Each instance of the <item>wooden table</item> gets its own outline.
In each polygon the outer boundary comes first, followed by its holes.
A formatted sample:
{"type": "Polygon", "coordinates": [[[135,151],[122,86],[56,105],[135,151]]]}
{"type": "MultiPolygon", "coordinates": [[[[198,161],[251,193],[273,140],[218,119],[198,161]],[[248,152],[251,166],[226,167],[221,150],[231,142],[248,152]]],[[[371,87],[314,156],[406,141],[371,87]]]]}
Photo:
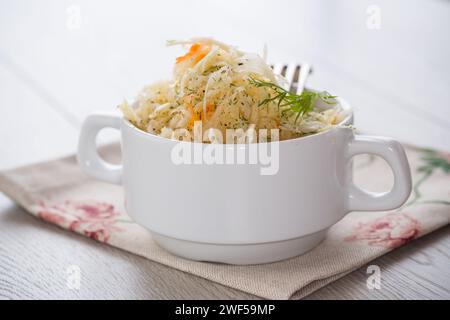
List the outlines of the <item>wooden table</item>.
{"type": "MultiPolygon", "coordinates": [[[[269,47],[269,60],[274,61],[309,61],[315,68],[308,85],[325,89],[350,101],[355,109],[357,127],[364,132],[392,136],[402,141],[450,151],[450,114],[448,110],[450,75],[450,46],[445,36],[450,27],[450,4],[440,0],[387,1],[348,1],[344,2],[271,0],[254,3],[239,1],[163,1],[156,5],[141,1],[43,1],[39,2],[19,0],[0,2],[0,169],[10,168],[74,152],[79,128],[83,117],[94,109],[112,109],[126,97],[131,97],[146,83],[169,76],[174,56],[180,53],[180,49],[164,47],[165,40],[205,34],[235,44],[248,51],[261,51],[265,42],[269,47]]],[[[185,298],[258,298],[164,266],[64,231],[33,218],[0,193],[0,298],[105,298],[110,299],[185,298]],[[81,267],[81,289],[73,291],[67,284],[68,268],[73,265],[81,267]]],[[[382,270],[382,290],[369,290],[365,284],[368,276],[364,267],[312,294],[307,298],[324,299],[361,299],[450,298],[450,227],[446,227],[374,261],[382,270]]],[[[103,141],[117,140],[117,132],[104,132],[103,141]]]]}

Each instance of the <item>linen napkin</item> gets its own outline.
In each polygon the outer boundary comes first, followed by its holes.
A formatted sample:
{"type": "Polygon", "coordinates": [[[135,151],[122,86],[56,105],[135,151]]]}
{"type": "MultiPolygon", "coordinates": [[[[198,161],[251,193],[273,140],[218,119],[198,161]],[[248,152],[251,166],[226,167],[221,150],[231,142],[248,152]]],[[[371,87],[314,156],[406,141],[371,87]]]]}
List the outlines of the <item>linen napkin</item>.
{"type": "MultiPolygon", "coordinates": [[[[409,201],[399,210],[387,212],[352,212],[330,229],[325,240],[317,247],[304,255],[284,261],[262,265],[238,266],[191,261],[170,254],[155,243],[147,230],[131,221],[124,210],[122,187],[93,180],[81,172],[74,156],[6,171],[0,172],[0,189],[18,204],[37,217],[66,229],[183,271],[265,298],[276,299],[301,298],[390,251],[406,243],[448,224],[450,220],[450,153],[406,147],[407,154],[413,174],[414,188],[409,201]]],[[[355,159],[355,182],[373,191],[382,191],[389,188],[389,168],[382,159],[371,156],[360,156],[355,159]]],[[[118,145],[111,145],[100,150],[104,157],[117,161],[121,157],[118,145]]]]}

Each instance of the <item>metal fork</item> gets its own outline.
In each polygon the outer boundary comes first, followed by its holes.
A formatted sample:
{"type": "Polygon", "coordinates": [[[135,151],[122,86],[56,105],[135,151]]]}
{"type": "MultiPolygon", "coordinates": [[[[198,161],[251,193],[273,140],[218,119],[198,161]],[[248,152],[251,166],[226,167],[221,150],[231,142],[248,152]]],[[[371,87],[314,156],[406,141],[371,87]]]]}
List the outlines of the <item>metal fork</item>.
{"type": "Polygon", "coordinates": [[[312,68],[308,63],[305,62],[301,63],[288,63],[290,64],[276,63],[270,66],[273,69],[274,73],[279,74],[283,76],[288,80],[289,84],[289,91],[294,92],[300,95],[303,92],[308,75],[312,73],[312,68]]]}

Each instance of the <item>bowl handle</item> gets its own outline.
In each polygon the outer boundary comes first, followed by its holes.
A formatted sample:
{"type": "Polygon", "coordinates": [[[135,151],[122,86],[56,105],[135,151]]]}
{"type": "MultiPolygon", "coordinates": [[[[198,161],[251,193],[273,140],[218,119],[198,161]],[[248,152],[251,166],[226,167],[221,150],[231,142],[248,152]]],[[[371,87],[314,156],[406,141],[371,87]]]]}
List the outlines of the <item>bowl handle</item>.
{"type": "Polygon", "coordinates": [[[409,164],[404,150],[402,146],[399,142],[388,138],[357,135],[350,142],[348,146],[347,158],[348,162],[354,156],[360,154],[373,154],[381,157],[388,163],[392,170],[394,178],[394,185],[390,191],[381,193],[368,192],[358,187],[352,182],[350,182],[348,196],[348,211],[369,211],[390,210],[400,207],[408,198],[411,192],[412,184],[409,164]]]}
{"type": "Polygon", "coordinates": [[[117,165],[109,163],[102,159],[97,151],[96,138],[99,132],[104,128],[108,127],[120,130],[122,118],[118,115],[113,113],[95,113],[86,118],[82,126],[78,144],[78,161],[83,170],[89,175],[93,177],[107,182],[121,184],[122,178],[122,165],[117,165]]]}

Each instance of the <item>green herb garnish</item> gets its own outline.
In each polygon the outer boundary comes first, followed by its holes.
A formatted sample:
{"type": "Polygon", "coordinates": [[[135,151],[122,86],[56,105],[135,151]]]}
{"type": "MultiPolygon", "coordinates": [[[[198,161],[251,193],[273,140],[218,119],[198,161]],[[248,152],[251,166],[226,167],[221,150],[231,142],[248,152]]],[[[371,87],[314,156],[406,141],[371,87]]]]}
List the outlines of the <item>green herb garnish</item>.
{"type": "Polygon", "coordinates": [[[203,75],[207,75],[211,73],[215,72],[221,69],[223,67],[219,66],[213,66],[209,68],[203,72],[203,75]]]}
{"type": "Polygon", "coordinates": [[[260,107],[271,102],[277,102],[278,108],[283,111],[292,111],[297,114],[295,122],[301,117],[312,111],[317,100],[320,99],[328,104],[336,104],[335,97],[326,91],[318,92],[314,92],[306,89],[299,95],[291,92],[271,82],[263,81],[252,78],[249,78],[249,82],[257,87],[265,87],[270,89],[274,92],[273,96],[269,95],[269,97],[263,100],[259,104],[260,107]]]}

